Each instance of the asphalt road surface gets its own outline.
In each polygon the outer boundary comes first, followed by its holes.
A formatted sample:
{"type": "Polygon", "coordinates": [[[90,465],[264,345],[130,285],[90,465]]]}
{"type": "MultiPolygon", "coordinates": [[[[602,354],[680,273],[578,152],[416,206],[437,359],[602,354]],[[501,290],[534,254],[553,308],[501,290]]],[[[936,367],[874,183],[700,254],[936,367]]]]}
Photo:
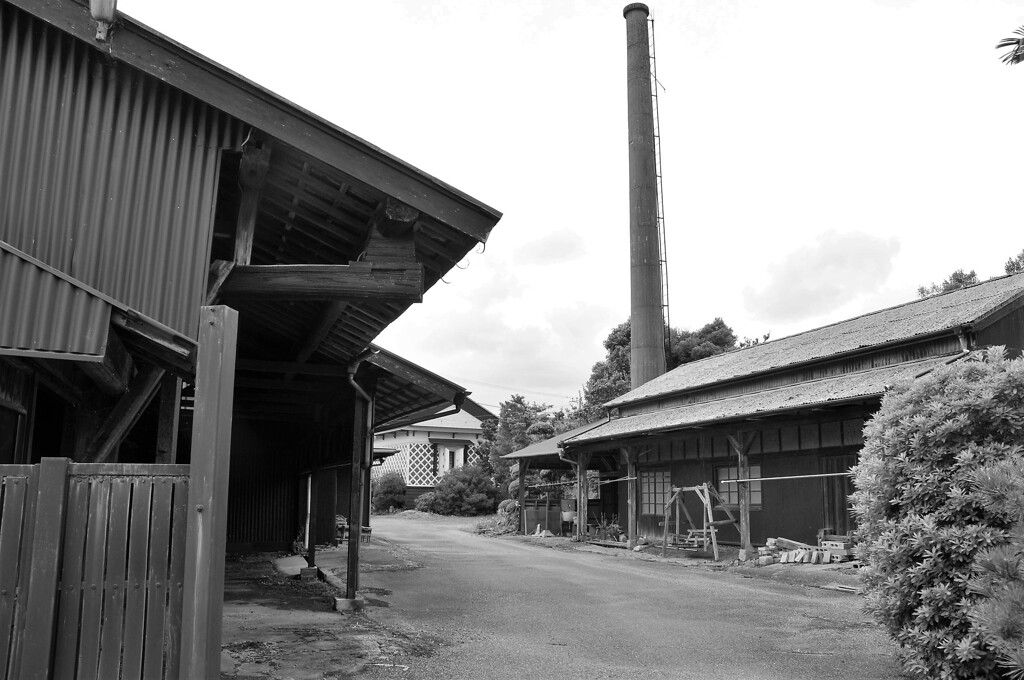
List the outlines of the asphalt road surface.
{"type": "Polygon", "coordinates": [[[417,643],[398,647],[366,668],[365,675],[372,678],[498,679],[503,678],[638,678],[758,680],[842,678],[846,680],[895,680],[900,677],[888,638],[862,613],[860,596],[815,588],[789,585],[671,563],[636,560],[625,556],[547,549],[517,541],[477,536],[447,524],[375,516],[374,534],[396,545],[396,566],[363,572],[361,589],[368,601],[367,616],[417,643]]]}

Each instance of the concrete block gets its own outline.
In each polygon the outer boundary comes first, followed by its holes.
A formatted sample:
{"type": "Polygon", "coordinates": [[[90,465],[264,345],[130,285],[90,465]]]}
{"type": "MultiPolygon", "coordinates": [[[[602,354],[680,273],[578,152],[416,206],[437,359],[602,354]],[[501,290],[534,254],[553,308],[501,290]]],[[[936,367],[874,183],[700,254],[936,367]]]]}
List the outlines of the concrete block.
{"type": "Polygon", "coordinates": [[[316,580],[318,576],[318,569],[315,567],[305,567],[300,570],[299,575],[301,580],[308,581],[316,580]]]}

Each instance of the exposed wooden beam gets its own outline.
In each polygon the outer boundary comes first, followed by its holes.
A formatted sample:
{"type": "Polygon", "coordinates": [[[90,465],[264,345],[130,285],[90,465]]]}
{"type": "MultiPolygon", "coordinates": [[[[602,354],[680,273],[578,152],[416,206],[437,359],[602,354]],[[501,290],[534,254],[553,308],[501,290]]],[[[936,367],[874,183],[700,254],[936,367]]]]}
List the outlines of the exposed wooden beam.
{"type": "Polygon", "coordinates": [[[407,382],[411,383],[424,390],[439,396],[447,401],[452,402],[458,394],[463,394],[462,390],[441,378],[421,369],[417,370],[385,351],[378,351],[366,359],[366,363],[374,365],[407,382]]]}
{"type": "Polygon", "coordinates": [[[295,362],[304,363],[313,355],[323,342],[349,303],[342,301],[332,301],[325,305],[315,326],[295,351],[295,362]]]}
{"type": "Polygon", "coordinates": [[[212,305],[218,298],[221,287],[234,267],[235,263],[223,260],[216,260],[210,263],[208,276],[206,300],[206,305],[212,305]]]}
{"type": "Polygon", "coordinates": [[[87,447],[87,457],[90,462],[109,462],[118,446],[137,421],[156,393],[165,372],[163,368],[152,366],[138,372],[131,382],[128,389],[108,415],[87,447]]]}
{"type": "Polygon", "coordinates": [[[194,375],[196,347],[194,342],[171,330],[152,321],[117,310],[112,310],[111,325],[122,331],[122,338],[127,345],[151,359],[156,363],[167,368],[184,377],[194,375]]]}
{"type": "Polygon", "coordinates": [[[270,164],[271,144],[258,139],[246,144],[243,149],[239,170],[239,182],[242,192],[236,226],[234,262],[246,266],[250,261],[261,190],[262,190],[270,164]]]}
{"type": "Polygon", "coordinates": [[[366,262],[357,262],[347,265],[237,265],[220,289],[224,298],[254,298],[285,300],[363,300],[421,302],[423,292],[423,270],[421,265],[409,263],[397,264],[378,264],[366,262]]]}
{"type": "Polygon", "coordinates": [[[377,231],[386,238],[395,238],[409,233],[420,216],[420,211],[389,196],[385,201],[379,214],[375,216],[374,225],[377,231]]]}
{"type": "Polygon", "coordinates": [[[108,332],[106,350],[102,360],[98,362],[77,362],[77,366],[96,386],[101,392],[110,396],[119,396],[127,391],[129,382],[134,372],[134,363],[130,354],[124,346],[117,334],[112,330],[108,332]]]}
{"type": "Polygon", "coordinates": [[[21,359],[10,357],[7,361],[20,370],[25,370],[35,376],[38,382],[71,405],[77,407],[82,402],[84,393],[81,387],[75,383],[71,374],[73,369],[69,362],[32,358],[21,359]]]}
{"type": "Polygon", "coordinates": [[[171,373],[165,373],[160,384],[160,397],[158,418],[156,463],[172,464],[176,462],[179,420],[180,416],[180,401],[182,385],[181,379],[171,373]]]}

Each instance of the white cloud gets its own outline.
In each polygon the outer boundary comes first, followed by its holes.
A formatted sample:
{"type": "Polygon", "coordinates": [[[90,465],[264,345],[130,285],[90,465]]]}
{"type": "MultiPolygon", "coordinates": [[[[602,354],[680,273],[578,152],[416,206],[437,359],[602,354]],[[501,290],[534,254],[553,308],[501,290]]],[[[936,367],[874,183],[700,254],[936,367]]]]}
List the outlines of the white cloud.
{"type": "Polygon", "coordinates": [[[787,254],[768,267],[769,277],[761,286],[746,286],[743,291],[745,307],[751,316],[770,323],[790,323],[827,315],[830,311],[846,306],[855,299],[872,295],[882,289],[893,270],[893,261],[899,250],[899,243],[895,238],[886,239],[859,232],[841,234],[830,230],[820,235],[814,244],[803,246],[787,254]]]}

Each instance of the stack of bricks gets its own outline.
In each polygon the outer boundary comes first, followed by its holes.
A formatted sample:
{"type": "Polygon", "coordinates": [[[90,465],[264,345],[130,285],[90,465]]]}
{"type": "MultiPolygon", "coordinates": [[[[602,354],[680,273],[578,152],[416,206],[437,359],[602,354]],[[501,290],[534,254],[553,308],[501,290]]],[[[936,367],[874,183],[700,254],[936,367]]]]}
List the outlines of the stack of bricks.
{"type": "MultiPolygon", "coordinates": [[[[852,543],[847,541],[820,540],[818,546],[813,546],[782,538],[768,538],[765,547],[758,548],[759,554],[756,562],[758,566],[765,566],[778,563],[787,564],[825,564],[850,560],[853,554],[852,543]]],[[[843,538],[837,536],[829,538],[843,538]]]]}

